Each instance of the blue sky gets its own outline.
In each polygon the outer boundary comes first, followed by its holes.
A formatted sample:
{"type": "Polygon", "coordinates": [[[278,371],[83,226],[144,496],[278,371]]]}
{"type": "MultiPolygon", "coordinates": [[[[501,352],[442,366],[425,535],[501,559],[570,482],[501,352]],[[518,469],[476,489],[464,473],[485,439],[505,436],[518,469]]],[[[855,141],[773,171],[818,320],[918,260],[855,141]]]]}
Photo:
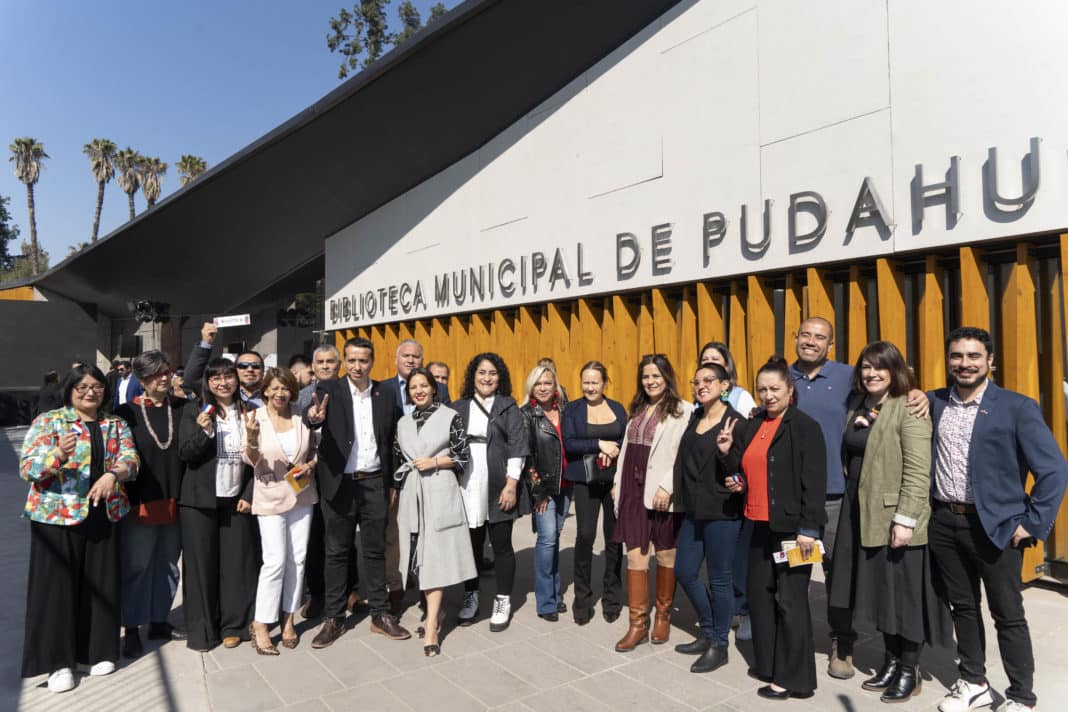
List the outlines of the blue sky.
{"type": "MultiPolygon", "coordinates": [[[[7,147],[15,137],[33,136],[43,143],[49,156],[35,191],[38,237],[55,265],[68,254],[68,246],[89,239],[97,189],[81,147],[94,138],[107,138],[169,163],[162,198],[178,188],[177,161],[183,153],[201,155],[212,167],[336,88],[339,56],[329,53],[325,41],[329,19],[349,0],[186,0],[182,2],[115,0],[0,0],[0,143],[4,159],[0,168],[0,195],[12,198],[9,208],[25,239],[29,236],[25,186],[14,177],[7,147]]],[[[102,237],[128,220],[127,198],[113,180],[106,189],[100,232],[102,237]]],[[[414,0],[425,19],[434,0],[414,0]]],[[[395,24],[398,0],[393,0],[388,13],[395,24]]],[[[138,214],[146,205],[139,190],[136,200],[138,214]]],[[[445,0],[446,7],[455,7],[457,0],[445,0]]]]}

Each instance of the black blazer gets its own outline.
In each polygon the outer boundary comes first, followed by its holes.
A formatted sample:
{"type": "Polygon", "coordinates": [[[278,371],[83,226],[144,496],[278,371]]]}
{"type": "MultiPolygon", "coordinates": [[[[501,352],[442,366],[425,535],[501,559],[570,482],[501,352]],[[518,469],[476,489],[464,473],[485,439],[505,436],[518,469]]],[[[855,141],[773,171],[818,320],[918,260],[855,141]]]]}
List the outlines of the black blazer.
{"type": "Polygon", "coordinates": [[[741,493],[736,494],[727,489],[724,480],[735,471],[727,471],[718,455],[719,451],[716,438],[727,418],[737,419],[739,426],[745,417],[728,405],[721,420],[707,432],[698,435],[696,427],[704,415],[703,407],[697,406],[681,439],[675,462],[673,494],[676,509],[696,520],[736,520],[742,518],[743,506],[743,497],[741,493]],[[701,458],[701,454],[709,455],[701,458]]]}
{"type": "MultiPolygon", "coordinates": [[[[181,415],[179,431],[179,457],[187,466],[181,482],[179,501],[180,505],[213,510],[216,506],[216,436],[208,436],[196,422],[201,407],[199,401],[191,400],[185,406],[181,415]]],[[[252,468],[246,465],[242,470],[242,488],[239,498],[251,504],[253,493],[253,477],[252,468]]]]}
{"type": "MultiPolygon", "coordinates": [[[[379,385],[383,392],[391,394],[398,408],[398,419],[404,415],[403,406],[403,400],[399,382],[395,373],[394,375],[387,379],[379,382],[379,385]]],[[[438,394],[440,402],[444,405],[450,405],[451,401],[447,388],[435,381],[434,384],[438,394]]]]}
{"type": "MultiPolygon", "coordinates": [[[[355,443],[355,425],[353,419],[353,402],[348,377],[335,380],[318,382],[316,389],[318,398],[329,395],[326,417],[322,424],[312,424],[307,417],[308,407],[303,414],[305,423],[312,429],[321,429],[322,435],[318,449],[318,460],[316,472],[320,496],[332,501],[338,491],[348,458],[355,443]]],[[[382,471],[388,487],[393,485],[393,473],[395,469],[393,454],[393,445],[397,422],[400,417],[399,408],[392,396],[382,388],[381,382],[371,381],[373,429],[382,471]]]]}
{"type": "MultiPolygon", "coordinates": [[[[776,431],[768,450],[767,467],[768,472],[769,528],[778,533],[797,533],[817,537],[827,521],[825,509],[827,471],[826,462],[826,448],[819,424],[796,407],[791,407],[781,416],[783,420],[776,431]]],[[[741,457],[766,419],[766,413],[759,411],[752,419],[739,421],[734,430],[733,446],[728,454],[718,456],[728,474],[741,472],[741,457]]]]}
{"type": "MultiPolygon", "coordinates": [[[[529,440],[523,417],[514,398],[497,394],[491,407],[487,436],[488,500],[489,522],[494,523],[516,518],[526,512],[521,510],[520,504],[528,501],[517,490],[517,506],[508,512],[502,512],[497,503],[507,479],[507,460],[514,457],[525,458],[529,455],[529,440]]],[[[466,430],[470,421],[470,410],[477,407],[470,399],[457,400],[451,407],[458,412],[463,420],[466,430]]]]}
{"type": "MultiPolygon", "coordinates": [[[[590,437],[588,418],[588,402],[584,397],[575,401],[569,402],[564,410],[561,423],[565,450],[568,460],[564,473],[567,479],[574,482],[584,482],[585,473],[582,457],[587,454],[595,454],[600,452],[598,439],[590,437]]],[[[620,402],[605,398],[620,427],[620,434],[615,444],[620,447],[626,434],[628,419],[626,411],[620,402]]]]}

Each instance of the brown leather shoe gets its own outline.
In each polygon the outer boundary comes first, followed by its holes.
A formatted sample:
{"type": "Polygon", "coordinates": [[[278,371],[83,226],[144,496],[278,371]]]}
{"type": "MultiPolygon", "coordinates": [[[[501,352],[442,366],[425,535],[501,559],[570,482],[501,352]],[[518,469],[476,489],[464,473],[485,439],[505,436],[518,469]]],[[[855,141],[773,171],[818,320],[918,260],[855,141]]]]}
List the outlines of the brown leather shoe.
{"type": "Polygon", "coordinates": [[[365,605],[366,601],[360,597],[357,591],[353,590],[348,595],[346,603],[346,608],[349,613],[353,613],[361,606],[365,605]]]}
{"type": "Polygon", "coordinates": [[[222,643],[223,647],[229,649],[235,648],[240,645],[242,639],[238,636],[227,636],[223,638],[222,643]]]}
{"type": "Polygon", "coordinates": [[[388,595],[390,606],[390,613],[394,616],[398,617],[401,615],[403,602],[404,590],[397,590],[395,591],[390,591],[388,595]]]}
{"type": "Polygon", "coordinates": [[[650,640],[652,644],[662,644],[669,641],[671,613],[676,585],[674,569],[658,565],[656,576],[656,612],[650,640]]]}
{"type": "Polygon", "coordinates": [[[322,596],[310,595],[305,602],[300,611],[302,618],[307,619],[313,619],[321,616],[324,608],[324,599],[322,596]]]}
{"type": "Polygon", "coordinates": [[[405,640],[411,638],[411,633],[406,629],[400,625],[396,617],[388,613],[380,613],[372,617],[371,622],[371,631],[384,636],[393,640],[405,640]]]}
{"type": "Polygon", "coordinates": [[[319,632],[312,641],[312,648],[317,649],[325,648],[331,645],[347,631],[342,618],[327,618],[324,622],[319,632]]]}
{"type": "Polygon", "coordinates": [[[647,569],[639,571],[627,569],[627,578],[628,602],[630,614],[629,628],[624,636],[615,646],[616,652],[628,652],[632,650],[638,645],[648,641],[649,625],[648,615],[649,605],[649,577],[647,569]]]}

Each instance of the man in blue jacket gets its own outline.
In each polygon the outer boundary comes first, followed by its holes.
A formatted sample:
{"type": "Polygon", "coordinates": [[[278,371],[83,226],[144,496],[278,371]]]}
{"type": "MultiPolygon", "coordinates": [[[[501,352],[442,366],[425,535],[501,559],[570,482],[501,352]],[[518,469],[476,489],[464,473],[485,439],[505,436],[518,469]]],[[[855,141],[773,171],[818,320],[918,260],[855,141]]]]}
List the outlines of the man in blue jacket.
{"type": "Polygon", "coordinates": [[[1010,683],[999,712],[1033,709],[1037,701],[1033,689],[1034,663],[1031,640],[1021,595],[1022,550],[1049,536],[1068,482],[1068,466],[1034,399],[996,386],[989,378],[993,363],[993,344],[988,331],[972,327],[954,329],[947,339],[947,372],[953,387],[930,392],[934,422],[932,469],[933,512],[929,527],[929,548],[934,567],[941,576],[951,606],[958,647],[960,678],[938,707],[943,712],[960,712],[992,704],[993,699],[985,674],[985,641],[981,610],[980,581],[984,587],[996,630],[1002,662],[1010,683]],[[1030,495],[1024,489],[1028,471],[1035,477],[1030,495]]]}

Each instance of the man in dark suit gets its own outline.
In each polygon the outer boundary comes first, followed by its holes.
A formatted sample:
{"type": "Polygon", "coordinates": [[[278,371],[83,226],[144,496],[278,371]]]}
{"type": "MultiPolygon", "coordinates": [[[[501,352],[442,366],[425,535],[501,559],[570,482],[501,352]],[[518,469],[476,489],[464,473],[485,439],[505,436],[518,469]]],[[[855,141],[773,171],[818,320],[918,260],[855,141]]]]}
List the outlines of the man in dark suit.
{"type": "Polygon", "coordinates": [[[354,545],[355,529],[359,523],[366,589],[366,599],[371,611],[371,631],[396,640],[408,639],[410,634],[389,611],[386,588],[385,535],[388,507],[395,493],[392,487],[394,437],[398,418],[396,402],[369,376],[374,360],[373,344],[365,338],[347,340],[343,352],[347,376],[341,380],[320,382],[304,417],[309,426],[323,431],[318,450],[317,478],[326,532],[325,621],[312,643],[313,648],[327,647],[345,632],[344,620],[349,576],[348,557],[354,545]]]}
{"type": "Polygon", "coordinates": [[[111,409],[113,411],[119,406],[132,401],[137,396],[143,394],[143,387],[132,371],[131,361],[127,359],[117,359],[113,363],[115,370],[115,381],[113,385],[111,409]]]}
{"type": "Polygon", "coordinates": [[[960,678],[938,707],[943,712],[960,712],[991,704],[993,700],[985,674],[985,642],[979,586],[982,581],[995,625],[1003,666],[1011,684],[998,711],[1029,710],[1037,703],[1033,687],[1034,663],[1031,640],[1022,602],[1021,586],[1022,550],[1049,535],[1068,481],[1068,467],[1034,400],[995,385],[989,378],[993,363],[993,344],[988,331],[972,327],[954,329],[947,339],[947,372],[953,387],[930,392],[934,425],[932,468],[933,511],[929,527],[929,548],[933,563],[941,575],[952,610],[958,646],[960,678]],[[1035,478],[1030,494],[1024,488],[1029,471],[1035,478]]]}

